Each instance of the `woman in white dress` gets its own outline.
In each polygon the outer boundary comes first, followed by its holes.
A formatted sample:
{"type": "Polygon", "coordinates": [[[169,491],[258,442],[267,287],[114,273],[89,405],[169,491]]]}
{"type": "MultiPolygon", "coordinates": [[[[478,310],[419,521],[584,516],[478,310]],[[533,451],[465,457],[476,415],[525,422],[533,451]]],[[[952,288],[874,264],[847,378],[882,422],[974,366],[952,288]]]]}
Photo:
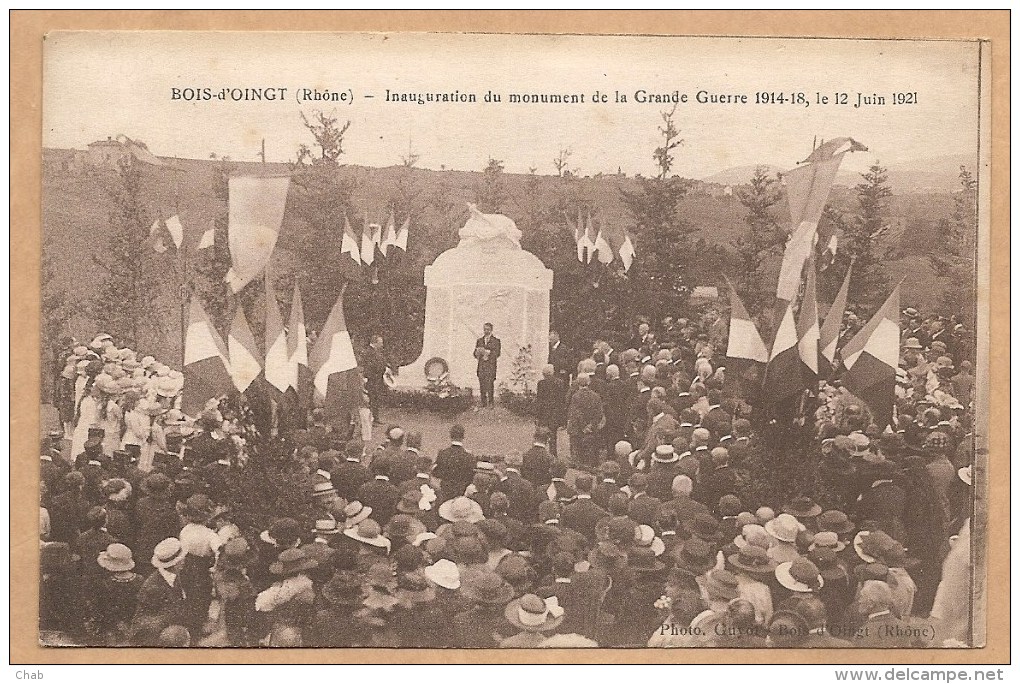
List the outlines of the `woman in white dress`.
{"type": "Polygon", "coordinates": [[[102,395],[97,386],[93,383],[85,389],[85,393],[78,406],[76,425],[72,434],[71,447],[71,457],[74,458],[83,453],[88,436],[89,429],[97,426],[99,419],[99,409],[102,395]]]}
{"type": "Polygon", "coordinates": [[[158,449],[165,450],[165,439],[162,428],[155,419],[163,410],[157,403],[146,398],[140,398],[124,415],[125,430],[122,445],[132,444],[140,446],[140,454],[137,466],[140,471],[149,472],[152,468],[155,453],[158,449]]]}
{"type": "Polygon", "coordinates": [[[96,386],[100,388],[101,393],[99,401],[99,408],[97,426],[105,430],[102,447],[104,455],[111,457],[115,451],[121,448],[123,428],[123,411],[115,399],[116,395],[122,393],[121,387],[109,376],[102,376],[97,377],[96,386]]]}

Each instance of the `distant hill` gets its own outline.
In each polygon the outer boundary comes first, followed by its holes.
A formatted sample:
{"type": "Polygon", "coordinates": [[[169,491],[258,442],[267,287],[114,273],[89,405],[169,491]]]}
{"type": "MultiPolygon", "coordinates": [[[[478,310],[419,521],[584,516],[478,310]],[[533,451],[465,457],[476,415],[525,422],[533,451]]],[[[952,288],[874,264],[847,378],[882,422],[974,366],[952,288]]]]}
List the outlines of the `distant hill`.
{"type": "MultiPolygon", "coordinates": [[[[911,161],[903,163],[887,165],[889,184],[895,193],[902,194],[929,193],[954,193],[959,187],[959,170],[961,165],[966,167],[973,173],[976,169],[976,163],[973,156],[964,154],[958,155],[945,155],[911,161]]],[[[714,183],[724,185],[747,185],[758,165],[743,165],[726,169],[700,180],[706,183],[714,183]]],[[[835,184],[851,188],[861,182],[860,172],[843,169],[837,175],[835,184]]],[[[772,176],[787,169],[771,164],[763,164],[772,176]]]]}

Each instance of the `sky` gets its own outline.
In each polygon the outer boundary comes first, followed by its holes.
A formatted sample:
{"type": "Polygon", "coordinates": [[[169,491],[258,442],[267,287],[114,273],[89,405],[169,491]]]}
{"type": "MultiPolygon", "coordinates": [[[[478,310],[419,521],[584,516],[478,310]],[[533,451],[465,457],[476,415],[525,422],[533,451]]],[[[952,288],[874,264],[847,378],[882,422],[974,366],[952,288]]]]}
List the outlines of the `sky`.
{"type": "Polygon", "coordinates": [[[377,167],[399,164],[410,150],[419,156],[419,167],[481,171],[490,157],[503,160],[507,172],[551,174],[559,149],[572,149],[569,165],[583,175],[616,172],[654,174],[660,112],[673,105],[634,102],[635,91],[688,94],[689,102],[678,104],[674,118],[685,143],[675,151],[675,174],[699,179],[731,167],[765,163],[789,169],[809,154],[814,140],[850,135],[869,147],[869,152],[847,156],[843,169],[862,170],[876,160],[888,166],[945,155],[976,154],[978,110],[978,48],[975,42],[866,40],[456,34],[377,34],[186,32],[54,32],[46,36],[44,58],[44,147],[82,149],[90,142],[121,134],[144,141],[156,155],[205,159],[213,155],[255,161],[264,138],[267,161],[293,161],[299,144],[312,142],[299,117],[320,110],[352,122],[345,141],[345,163],[377,167]],[[287,88],[286,99],[271,102],[173,101],[172,88],[232,88],[287,88]],[[474,104],[417,104],[385,101],[387,90],[400,93],[453,92],[477,94],[474,104]],[[584,94],[586,104],[510,104],[509,93],[584,94]],[[349,93],[350,103],[296,102],[295,95],[307,88],[349,93]],[[755,104],[756,93],[804,93],[810,106],[787,103],[755,104]],[[694,101],[698,90],[717,95],[747,95],[748,104],[700,104],[694,101]],[[854,108],[859,93],[885,97],[886,105],[854,108]],[[892,104],[893,93],[915,93],[917,104],[892,104]],[[483,96],[489,91],[502,95],[502,103],[484,103],[483,96]],[[609,95],[608,104],[590,104],[595,91],[609,95]],[[846,93],[848,105],[833,105],[836,92],[846,93]],[[628,103],[615,103],[616,90],[628,97],[628,103]],[[829,104],[818,104],[816,92],[828,97],[829,104]]]}

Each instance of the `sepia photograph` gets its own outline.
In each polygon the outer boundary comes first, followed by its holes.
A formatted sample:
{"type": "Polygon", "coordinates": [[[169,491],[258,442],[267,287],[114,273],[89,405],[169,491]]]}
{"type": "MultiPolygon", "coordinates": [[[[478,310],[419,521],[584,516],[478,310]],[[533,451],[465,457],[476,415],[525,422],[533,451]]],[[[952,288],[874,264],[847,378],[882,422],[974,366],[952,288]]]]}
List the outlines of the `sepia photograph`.
{"type": "Polygon", "coordinates": [[[392,32],[51,31],[43,42],[40,367],[38,643],[48,648],[260,649],[972,649],[986,646],[989,407],[989,44],[978,40],[945,40],[392,32]]]}

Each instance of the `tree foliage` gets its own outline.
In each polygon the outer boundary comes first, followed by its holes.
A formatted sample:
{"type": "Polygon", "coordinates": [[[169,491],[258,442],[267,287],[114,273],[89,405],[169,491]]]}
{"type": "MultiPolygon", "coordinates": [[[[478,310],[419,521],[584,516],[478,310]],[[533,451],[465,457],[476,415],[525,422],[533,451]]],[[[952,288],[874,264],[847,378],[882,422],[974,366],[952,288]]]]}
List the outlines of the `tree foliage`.
{"type": "Polygon", "coordinates": [[[763,269],[769,259],[781,255],[786,236],[779,223],[776,210],[782,199],[778,179],[770,176],[767,167],[757,166],[754,171],[748,189],[737,192],[740,202],[748,210],[744,220],[748,229],[736,239],[735,244],[739,260],[738,289],[742,299],[752,315],[770,306],[773,300],[775,287],[763,269]]]}
{"type": "Polygon", "coordinates": [[[843,222],[845,256],[853,260],[853,270],[850,284],[849,301],[857,303],[869,311],[873,311],[887,296],[887,278],[882,263],[883,252],[881,246],[888,228],[887,213],[887,200],[893,194],[888,184],[887,170],[877,162],[861,175],[863,181],[855,186],[858,208],[857,215],[843,222]]]}
{"type": "Polygon", "coordinates": [[[691,239],[694,228],[682,217],[680,203],[690,188],[690,181],[671,174],[674,162],[674,151],[684,143],[674,119],[675,109],[661,113],[663,125],[658,128],[663,143],[655,149],[652,155],[659,169],[654,178],[637,176],[638,191],[621,190],[624,202],[632,218],[635,228],[637,257],[629,275],[646,294],[640,301],[647,310],[641,312],[658,319],[665,313],[681,310],[690,293],[689,270],[693,254],[691,239]]]}

